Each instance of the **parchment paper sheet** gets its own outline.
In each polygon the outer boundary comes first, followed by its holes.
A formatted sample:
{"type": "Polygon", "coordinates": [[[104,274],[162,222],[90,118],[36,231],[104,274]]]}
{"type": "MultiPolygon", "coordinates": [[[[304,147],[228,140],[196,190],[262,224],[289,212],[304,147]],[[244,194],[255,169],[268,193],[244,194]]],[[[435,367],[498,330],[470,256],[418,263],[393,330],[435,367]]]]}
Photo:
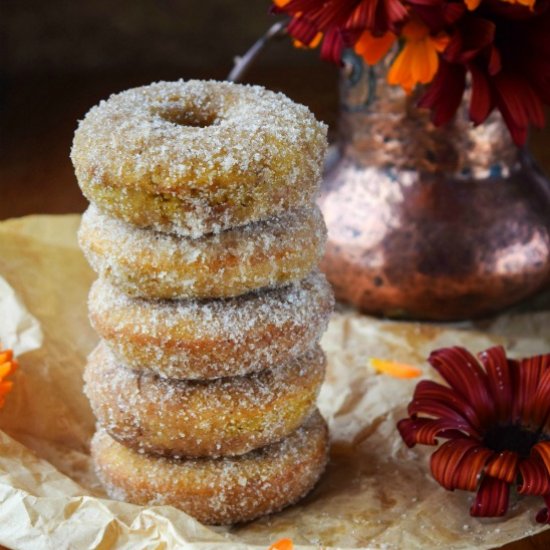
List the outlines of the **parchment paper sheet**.
{"type": "Polygon", "coordinates": [[[381,548],[430,549],[489,548],[541,531],[533,516],[542,505],[541,499],[516,500],[506,520],[479,521],[469,517],[470,494],[445,492],[430,478],[426,449],[405,449],[395,429],[418,380],[406,381],[375,374],[366,365],[372,355],[421,365],[427,377],[433,376],[424,360],[432,349],[447,345],[464,345],[476,352],[496,343],[504,343],[511,355],[520,356],[550,351],[549,312],[509,315],[483,325],[483,332],[464,325],[440,327],[427,324],[384,322],[348,311],[337,312],[322,343],[329,358],[328,378],[320,397],[320,406],[331,426],[332,442],[331,461],[321,482],[307,500],[281,513],[246,525],[232,528],[207,528],[172,507],[141,507],[107,499],[95,478],[87,450],[94,427],[94,418],[82,391],[82,371],[86,357],[98,340],[87,322],[86,301],[88,288],[94,277],[77,247],[75,235],[79,216],[36,216],[0,223],[0,341],[17,349],[21,367],[14,377],[15,386],[0,414],[0,543],[12,549],[119,548],[136,549],[184,548],[205,550],[264,549],[284,535],[292,538],[297,548],[381,548]]]}

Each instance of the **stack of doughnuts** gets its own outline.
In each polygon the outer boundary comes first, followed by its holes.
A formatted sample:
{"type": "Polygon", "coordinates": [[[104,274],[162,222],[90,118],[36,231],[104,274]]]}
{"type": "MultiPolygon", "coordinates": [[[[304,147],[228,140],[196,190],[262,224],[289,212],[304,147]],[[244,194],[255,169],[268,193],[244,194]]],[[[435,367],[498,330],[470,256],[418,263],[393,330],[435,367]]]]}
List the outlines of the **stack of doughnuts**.
{"type": "Polygon", "coordinates": [[[208,524],[227,524],[250,520],[290,505],[310,491],[326,466],[327,426],[314,405],[325,373],[325,357],[318,344],[334,304],[330,287],[317,267],[323,252],[326,234],[323,219],[314,202],[326,145],[326,130],[306,108],[264,88],[218,82],[182,81],[153,84],[117,94],[90,110],[76,131],[71,155],[79,184],[91,204],[82,218],[78,242],[98,277],[89,294],[90,321],[102,340],[89,357],[85,372],[85,389],[99,424],[91,446],[97,473],[111,497],[140,504],[171,504],[208,524]]]}

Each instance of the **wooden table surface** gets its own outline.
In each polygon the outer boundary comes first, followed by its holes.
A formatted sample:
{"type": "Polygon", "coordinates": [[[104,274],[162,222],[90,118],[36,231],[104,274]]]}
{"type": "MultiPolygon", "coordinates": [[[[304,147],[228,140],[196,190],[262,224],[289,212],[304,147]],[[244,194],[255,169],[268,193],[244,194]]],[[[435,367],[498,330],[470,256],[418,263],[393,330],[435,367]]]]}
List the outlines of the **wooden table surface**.
{"type": "MultiPolygon", "coordinates": [[[[54,214],[82,212],[87,204],[77,185],[69,159],[70,146],[76,123],[90,107],[113,92],[159,79],[194,78],[224,78],[225,70],[188,74],[160,70],[154,74],[126,74],[35,76],[21,77],[0,82],[0,198],[0,220],[35,213],[49,213],[54,214]]],[[[337,95],[335,69],[320,65],[305,69],[256,70],[250,75],[249,80],[286,93],[295,100],[308,104],[316,114],[334,128],[337,111],[337,95]]],[[[550,126],[547,130],[534,134],[531,145],[541,165],[550,174],[550,126]]],[[[505,550],[541,550],[550,548],[550,530],[539,535],[504,546],[505,550]]]]}

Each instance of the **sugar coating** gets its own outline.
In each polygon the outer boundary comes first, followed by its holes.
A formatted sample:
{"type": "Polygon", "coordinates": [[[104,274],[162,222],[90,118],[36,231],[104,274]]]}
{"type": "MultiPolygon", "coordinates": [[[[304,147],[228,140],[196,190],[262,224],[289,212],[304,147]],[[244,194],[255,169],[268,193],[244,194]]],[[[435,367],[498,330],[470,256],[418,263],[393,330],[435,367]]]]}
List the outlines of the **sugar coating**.
{"type": "Polygon", "coordinates": [[[282,441],[238,457],[190,459],[171,459],[151,456],[128,449],[114,440],[100,427],[92,441],[92,452],[98,476],[112,498],[140,504],[156,505],[165,504],[176,506],[205,524],[228,524],[251,520],[259,516],[277,511],[297,501],[310,491],[324,470],[327,461],[328,447],[328,436],[326,423],[316,411],[304,425],[282,441]]]}
{"type": "Polygon", "coordinates": [[[99,279],[93,284],[89,299],[90,318],[94,328],[105,341],[120,362],[136,370],[151,371],[170,378],[210,378],[241,375],[286,363],[301,356],[316,345],[326,328],[333,305],[332,291],[323,274],[317,270],[304,279],[281,288],[257,291],[230,299],[204,300],[150,300],[130,298],[105,280],[99,279]]]}
{"type": "Polygon", "coordinates": [[[86,383],[85,390],[99,423],[116,440],[134,449],[156,454],[189,457],[239,455],[280,440],[295,430],[312,414],[325,371],[325,360],[323,352],[318,346],[290,363],[248,375],[204,381],[189,381],[169,379],[130,370],[118,364],[104,344],[100,344],[89,357],[84,377],[86,383]]]}
{"type": "Polygon", "coordinates": [[[323,254],[326,237],[326,229],[320,210],[315,206],[286,213],[268,220],[194,239],[135,227],[103,213],[92,205],[83,216],[79,232],[79,243],[94,270],[127,294],[136,297],[169,299],[180,298],[209,298],[237,296],[256,289],[283,285],[303,278],[317,266],[323,254]]]}
{"type": "Polygon", "coordinates": [[[319,272],[307,275],[318,263],[326,235],[320,214],[313,205],[318,191],[326,145],[326,129],[306,108],[263,88],[222,82],[162,82],[116,94],[92,109],[81,123],[75,135],[71,155],[80,187],[93,204],[80,230],[80,242],[100,278],[92,288],[89,303],[91,320],[104,341],[92,355],[86,371],[86,390],[101,424],[125,445],[119,444],[100,427],[91,445],[98,475],[112,496],[141,504],[174,504],[206,523],[230,523],[249,520],[291,504],[311,489],[325,467],[328,446],[327,427],[317,411],[297,429],[311,411],[324,373],[324,358],[317,343],[328,322],[333,300],[329,285],[319,272]],[[175,459],[184,453],[218,455],[243,453],[239,457],[175,459]],[[172,454],[172,458],[153,458],[151,451],[172,454]]]}
{"type": "Polygon", "coordinates": [[[326,125],[317,121],[307,107],[295,103],[282,94],[269,91],[261,87],[214,81],[182,81],[160,82],[115,94],[89,111],[75,133],[71,155],[78,181],[85,195],[103,210],[136,225],[195,237],[277,215],[291,209],[311,205],[318,190],[326,147],[326,125]]]}

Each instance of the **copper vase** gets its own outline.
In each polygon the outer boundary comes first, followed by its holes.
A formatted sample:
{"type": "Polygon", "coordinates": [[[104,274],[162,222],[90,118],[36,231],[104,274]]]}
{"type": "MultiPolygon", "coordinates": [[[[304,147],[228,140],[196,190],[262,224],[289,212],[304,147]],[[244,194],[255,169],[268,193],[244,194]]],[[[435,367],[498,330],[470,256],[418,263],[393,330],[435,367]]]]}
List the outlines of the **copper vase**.
{"type": "Polygon", "coordinates": [[[348,58],[348,69],[341,79],[341,110],[338,142],[327,170],[320,202],[329,229],[329,241],[323,267],[340,300],[354,304],[364,312],[385,316],[437,320],[454,320],[484,316],[510,306],[540,290],[550,279],[550,184],[537,167],[527,151],[515,148],[498,113],[493,113],[486,123],[474,129],[467,119],[465,101],[453,123],[437,129],[429,122],[429,112],[415,108],[417,97],[407,97],[399,88],[387,86],[383,66],[365,68],[356,56],[348,58]]]}

